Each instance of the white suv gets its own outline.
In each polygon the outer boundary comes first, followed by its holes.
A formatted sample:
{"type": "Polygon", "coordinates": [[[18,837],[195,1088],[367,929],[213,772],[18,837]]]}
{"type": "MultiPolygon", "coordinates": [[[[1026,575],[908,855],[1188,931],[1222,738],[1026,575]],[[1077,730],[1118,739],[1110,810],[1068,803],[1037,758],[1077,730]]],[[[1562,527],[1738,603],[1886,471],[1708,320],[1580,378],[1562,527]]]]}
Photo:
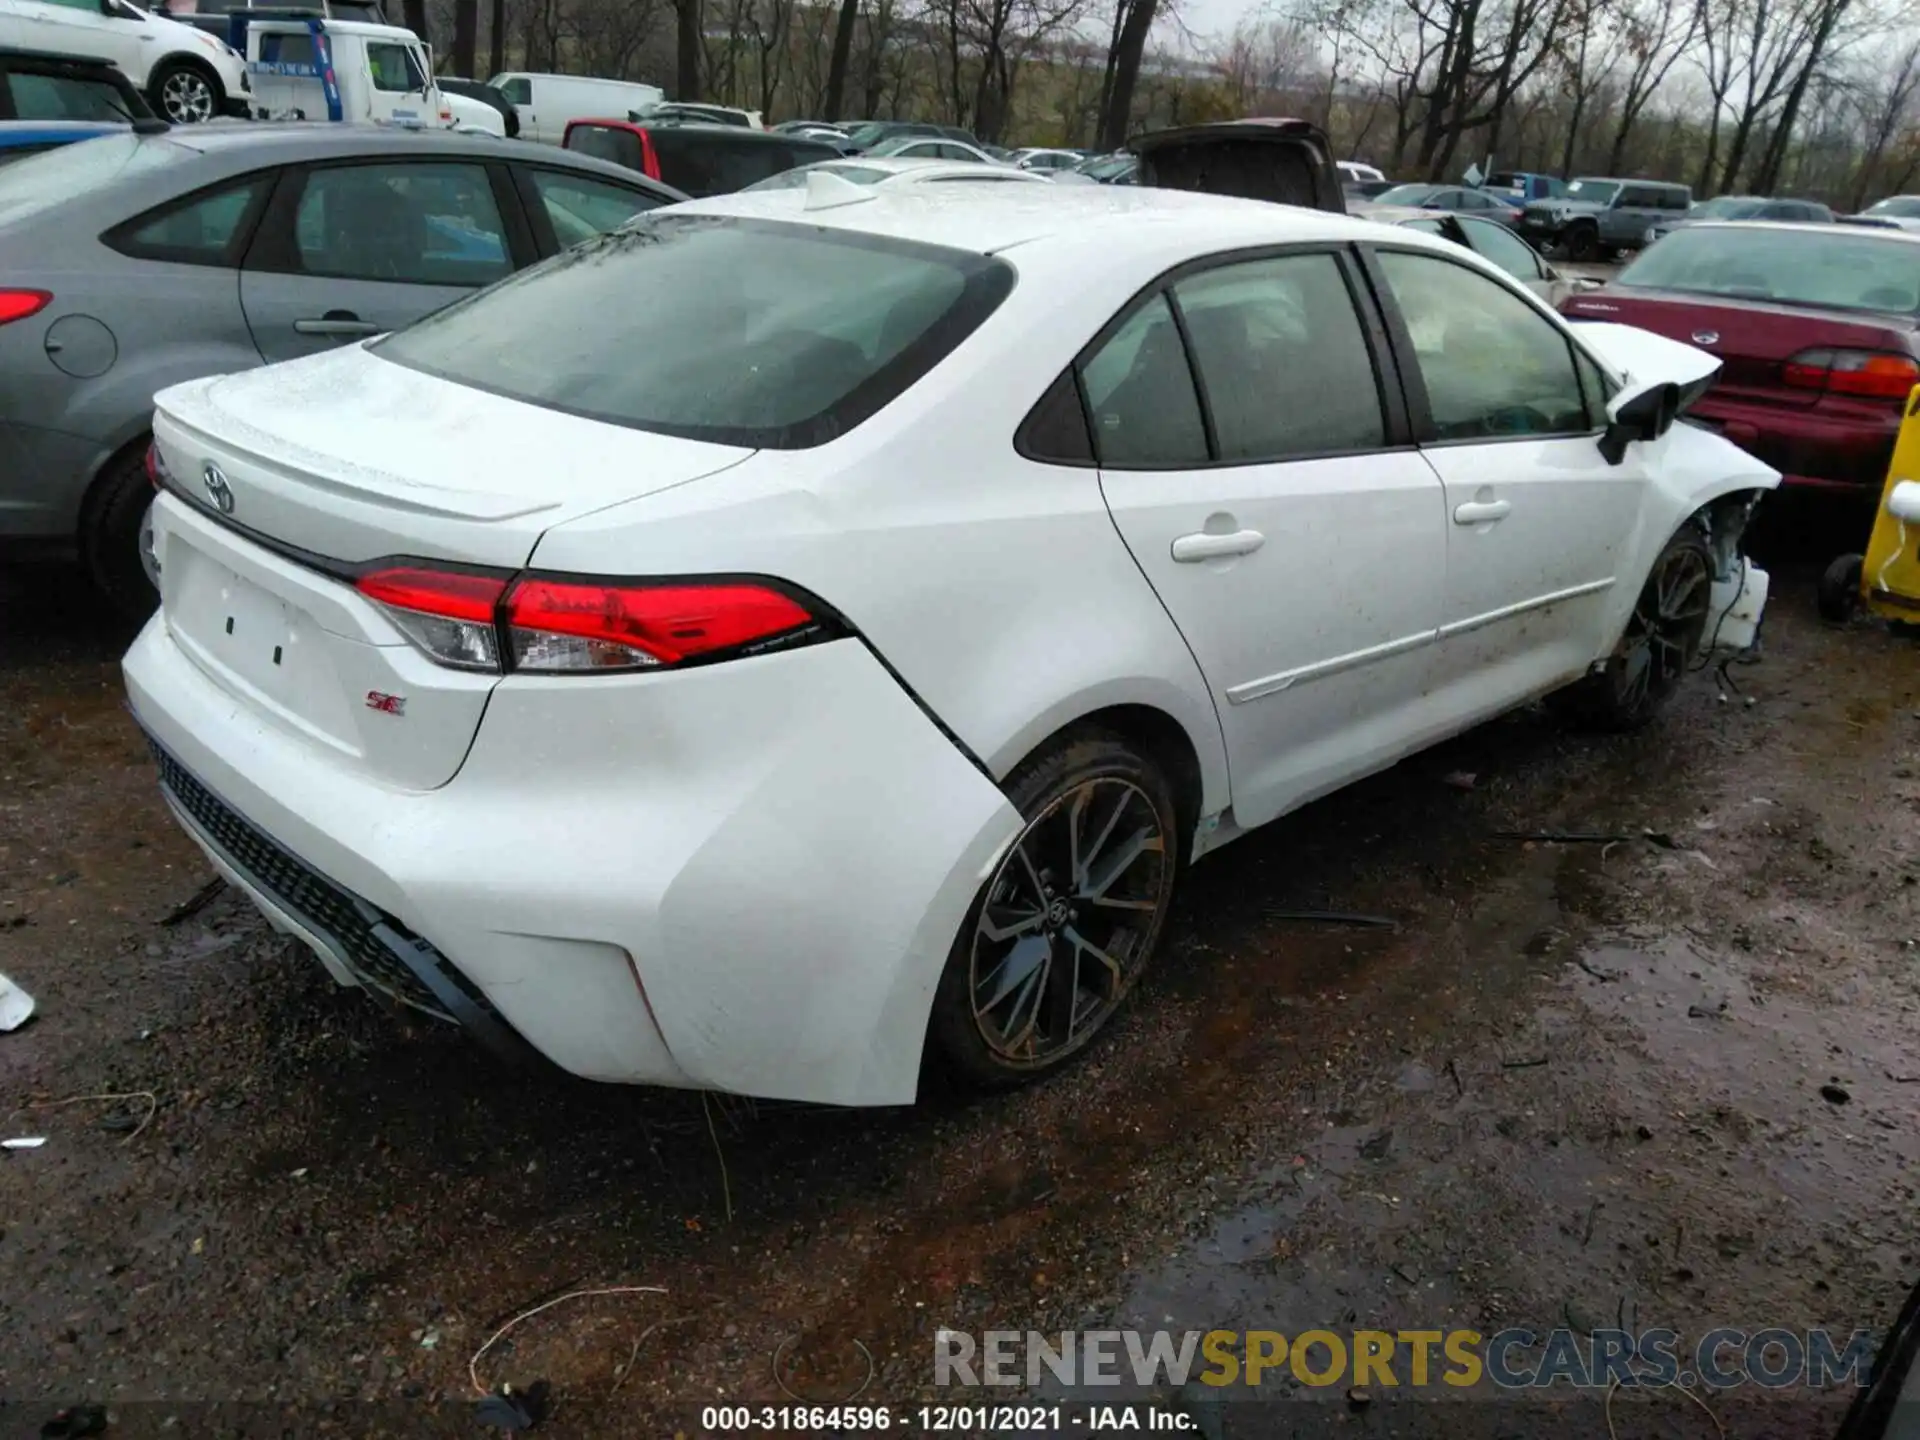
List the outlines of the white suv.
{"type": "Polygon", "coordinates": [[[223,115],[248,115],[248,88],[243,58],[224,42],[187,24],[149,13],[126,0],[0,0],[0,46],[97,58],[113,63],[147,94],[155,112],[173,123],[195,123],[223,115]]]}

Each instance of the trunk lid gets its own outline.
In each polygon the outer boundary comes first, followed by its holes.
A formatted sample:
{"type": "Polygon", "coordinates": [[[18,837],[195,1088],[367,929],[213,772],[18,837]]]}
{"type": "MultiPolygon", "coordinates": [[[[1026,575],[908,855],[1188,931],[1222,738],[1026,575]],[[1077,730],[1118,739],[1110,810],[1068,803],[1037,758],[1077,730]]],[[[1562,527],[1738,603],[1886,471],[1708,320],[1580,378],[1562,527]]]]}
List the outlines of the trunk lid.
{"type": "Polygon", "coordinates": [[[447,668],[428,660],[350,580],[352,570],[372,560],[406,557],[507,570],[524,567],[540,535],[556,524],[730,467],[752,451],[660,436],[574,417],[475,391],[380,360],[356,347],[274,367],[175,386],[158,396],[154,432],[170,492],[156,508],[154,530],[165,624],[182,650],[252,718],[312,746],[318,758],[404,790],[430,789],[449,781],[464,759],[498,676],[447,668]]]}
{"type": "Polygon", "coordinates": [[[1910,328],[1886,317],[1843,313],[1612,285],[1601,291],[1570,298],[1563,309],[1568,319],[1606,321],[1635,326],[1708,351],[1723,362],[1712,390],[1785,409],[1809,409],[1820,401],[1823,391],[1785,386],[1781,371],[1788,360],[1806,349],[1827,348],[1909,353],[1910,328]]]}
{"type": "Polygon", "coordinates": [[[1140,161],[1137,184],[1240,197],[1318,209],[1337,214],[1345,213],[1344,191],[1327,136],[1309,121],[1257,118],[1159,131],[1135,138],[1128,145],[1140,161]]]}

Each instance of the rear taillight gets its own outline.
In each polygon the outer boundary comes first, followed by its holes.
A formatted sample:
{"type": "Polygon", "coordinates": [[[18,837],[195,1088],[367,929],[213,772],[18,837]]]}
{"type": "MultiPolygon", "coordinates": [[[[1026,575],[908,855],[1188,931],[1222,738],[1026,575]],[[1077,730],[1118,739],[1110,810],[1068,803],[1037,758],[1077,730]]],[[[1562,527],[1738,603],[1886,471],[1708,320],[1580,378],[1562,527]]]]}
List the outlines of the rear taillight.
{"type": "Polygon", "coordinates": [[[543,576],[517,578],[438,570],[427,565],[395,565],[370,571],[356,579],[356,588],[378,604],[409,640],[436,662],[457,668],[497,672],[506,669],[538,673],[584,673],[657,668],[710,661],[828,636],[827,626],[808,606],[774,585],[752,581],[603,582],[543,576]]]}
{"type": "Polygon", "coordinates": [[[753,583],[609,584],[528,577],[515,583],[505,599],[503,618],[511,640],[513,665],[516,670],[551,672],[656,667],[736,651],[791,634],[813,624],[814,618],[807,609],[781,591],[753,583]]]}
{"type": "Polygon", "coordinates": [[[144,462],[145,473],[155,491],[162,489],[169,474],[163,457],[159,451],[156,443],[150,443],[144,462]]]}
{"type": "Polygon", "coordinates": [[[499,577],[398,565],[365,573],[356,580],[356,589],[378,603],[403,634],[434,661],[453,668],[489,671],[500,670],[500,646],[495,614],[507,582],[499,577]]]}
{"type": "Polygon", "coordinates": [[[1916,383],[1920,383],[1920,366],[1909,356],[1885,352],[1820,348],[1800,352],[1785,363],[1781,377],[1786,385],[1849,396],[1904,401],[1916,383]]]}
{"type": "Polygon", "coordinates": [[[49,292],[37,290],[13,289],[0,289],[0,326],[9,323],[32,316],[50,304],[53,297],[49,292]]]}

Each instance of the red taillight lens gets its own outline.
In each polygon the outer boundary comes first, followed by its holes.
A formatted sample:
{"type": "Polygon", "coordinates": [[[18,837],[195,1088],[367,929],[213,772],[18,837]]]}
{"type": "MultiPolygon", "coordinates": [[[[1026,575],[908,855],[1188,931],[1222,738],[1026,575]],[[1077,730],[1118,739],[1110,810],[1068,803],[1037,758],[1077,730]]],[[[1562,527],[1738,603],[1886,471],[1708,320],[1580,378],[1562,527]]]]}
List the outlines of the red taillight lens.
{"type": "Polygon", "coordinates": [[[167,472],[164,460],[157,448],[157,443],[150,443],[144,462],[146,476],[155,490],[161,489],[167,472]]]}
{"type": "Polygon", "coordinates": [[[494,671],[500,670],[500,649],[494,614],[507,583],[498,577],[436,570],[413,566],[396,566],[365,573],[355,581],[356,589],[381,605],[390,619],[415,645],[437,662],[455,668],[494,671]]]}
{"type": "Polygon", "coordinates": [[[51,303],[52,294],[40,290],[0,289],[0,325],[26,318],[37,313],[51,303]]]}
{"type": "Polygon", "coordinates": [[[580,671],[672,665],[784,636],[815,623],[813,614],[787,594],[763,585],[747,583],[620,585],[529,577],[516,582],[505,599],[504,616],[512,643],[514,669],[536,671],[580,671]]]}
{"type": "Polygon", "coordinates": [[[1786,362],[1782,372],[1784,384],[1798,388],[1816,389],[1849,396],[1904,401],[1916,383],[1920,383],[1920,365],[1910,356],[1883,352],[1825,348],[1803,351],[1786,362]]]}
{"type": "Polygon", "coordinates": [[[764,643],[804,640],[810,630],[825,634],[821,620],[804,604],[772,585],[748,581],[627,584],[528,576],[511,581],[496,575],[438,570],[424,563],[385,566],[356,578],[355,587],[378,605],[413,644],[439,663],[457,668],[498,672],[506,668],[543,673],[589,672],[661,667],[757,650],[764,643]],[[504,657],[499,648],[503,630],[511,647],[504,657]]]}

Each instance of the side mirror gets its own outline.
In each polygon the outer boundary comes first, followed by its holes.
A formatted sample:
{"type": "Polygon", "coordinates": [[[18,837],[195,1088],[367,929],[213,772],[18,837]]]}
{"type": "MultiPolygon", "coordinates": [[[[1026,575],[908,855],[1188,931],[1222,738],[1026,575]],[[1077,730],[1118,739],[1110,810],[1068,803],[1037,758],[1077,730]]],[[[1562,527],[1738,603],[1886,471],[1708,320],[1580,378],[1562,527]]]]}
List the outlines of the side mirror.
{"type": "Polygon", "coordinates": [[[1898,520],[1908,523],[1920,522],[1920,482],[1908,480],[1896,484],[1888,496],[1886,508],[1889,514],[1898,520]]]}
{"type": "Polygon", "coordinates": [[[1624,390],[1607,405],[1609,422],[1599,442],[1600,453],[1611,466],[1622,463],[1629,445],[1638,441],[1651,441],[1665,434],[1678,417],[1680,390],[1678,385],[1670,382],[1657,382],[1624,390]]]}
{"type": "Polygon", "coordinates": [[[1561,276],[1567,280],[1572,290],[1577,293],[1594,291],[1604,287],[1606,282],[1601,278],[1585,275],[1561,276]]]}

